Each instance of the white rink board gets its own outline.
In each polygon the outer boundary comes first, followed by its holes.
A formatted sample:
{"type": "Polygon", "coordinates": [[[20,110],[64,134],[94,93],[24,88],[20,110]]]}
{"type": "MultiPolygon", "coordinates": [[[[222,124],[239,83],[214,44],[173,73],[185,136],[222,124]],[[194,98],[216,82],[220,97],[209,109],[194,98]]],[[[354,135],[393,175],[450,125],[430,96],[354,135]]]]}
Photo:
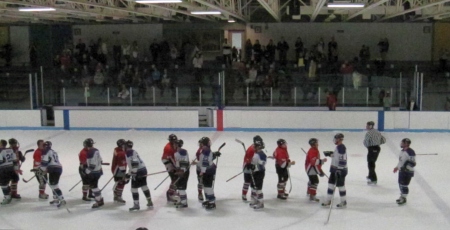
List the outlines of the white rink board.
{"type": "Polygon", "coordinates": [[[39,110],[0,110],[0,127],[40,127],[41,125],[41,111],[39,110]]]}

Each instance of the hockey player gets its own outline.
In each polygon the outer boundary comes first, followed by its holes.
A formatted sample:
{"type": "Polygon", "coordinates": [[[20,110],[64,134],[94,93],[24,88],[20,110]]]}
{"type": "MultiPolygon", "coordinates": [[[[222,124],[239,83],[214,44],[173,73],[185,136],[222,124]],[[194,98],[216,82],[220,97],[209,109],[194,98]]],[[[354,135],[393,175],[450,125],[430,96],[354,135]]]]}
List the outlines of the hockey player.
{"type": "Polygon", "coordinates": [[[0,140],[0,184],[4,197],[3,202],[2,200],[1,205],[5,205],[10,203],[12,199],[11,196],[11,190],[9,186],[9,182],[17,175],[16,171],[19,170],[17,165],[13,162],[17,161],[16,155],[12,149],[8,148],[6,148],[7,142],[4,140],[0,140]]]}
{"type": "Polygon", "coordinates": [[[277,187],[278,189],[278,193],[277,198],[282,200],[286,200],[288,196],[285,192],[286,183],[289,178],[289,174],[288,170],[291,165],[295,165],[295,161],[291,162],[287,149],[287,143],[284,139],[280,139],[276,141],[278,146],[276,149],[273,154],[273,159],[274,157],[275,161],[276,172],[278,176],[278,183],[277,187]]]}
{"type": "Polygon", "coordinates": [[[314,138],[311,138],[308,143],[311,147],[308,151],[307,156],[305,162],[305,168],[307,175],[309,179],[307,193],[309,196],[310,201],[319,202],[319,199],[316,198],[316,192],[319,182],[318,174],[321,178],[325,175],[321,168],[324,163],[327,162],[327,158],[320,159],[320,154],[318,149],[318,145],[319,145],[318,139],[314,138]]]}
{"type": "Polygon", "coordinates": [[[46,174],[42,176],[37,173],[38,170],[41,165],[41,162],[42,152],[44,149],[44,140],[38,140],[37,142],[37,146],[38,148],[34,151],[33,158],[34,162],[33,163],[33,171],[35,172],[36,178],[39,183],[39,198],[42,199],[48,199],[48,194],[45,193],[46,183],[47,185],[48,178],[47,174],[46,174]]]}
{"type": "Polygon", "coordinates": [[[409,189],[408,187],[412,178],[414,175],[414,167],[416,166],[415,155],[416,155],[414,150],[410,148],[411,141],[409,138],[405,138],[401,141],[400,146],[402,150],[399,157],[399,161],[397,165],[393,171],[395,173],[399,171],[398,177],[398,181],[401,194],[400,198],[396,200],[397,204],[402,205],[407,202],[407,196],[409,193],[409,189]]]}
{"type": "Polygon", "coordinates": [[[114,196],[114,201],[120,203],[125,204],[126,202],[122,197],[123,190],[125,185],[125,176],[127,164],[126,158],[125,147],[126,142],[124,139],[120,139],[116,142],[117,146],[114,150],[112,162],[111,166],[111,170],[114,177],[115,184],[113,188],[114,196]]]}
{"type": "MultiPolygon", "coordinates": [[[[176,135],[174,134],[170,134],[168,138],[169,141],[164,148],[162,157],[161,159],[168,173],[171,180],[171,184],[173,184],[175,180],[175,176],[174,171],[175,170],[174,163],[174,155],[176,151],[176,142],[178,139],[176,135]]],[[[172,199],[175,194],[175,189],[174,191],[173,186],[169,186],[169,188],[166,193],[167,201],[169,202],[173,202],[174,200],[172,199]]]]}
{"type": "Polygon", "coordinates": [[[375,171],[376,163],[379,154],[381,149],[380,150],[380,145],[384,144],[386,141],[385,137],[381,135],[381,134],[378,130],[374,129],[374,127],[375,123],[373,121],[369,121],[366,125],[367,132],[365,136],[364,142],[364,145],[368,150],[367,160],[368,164],[368,170],[369,172],[367,177],[367,183],[370,185],[376,185],[377,183],[377,176],[375,171]]]}
{"type": "Polygon", "coordinates": [[[263,150],[265,146],[262,141],[256,140],[254,144],[255,153],[252,159],[251,163],[246,164],[245,168],[251,172],[250,176],[252,181],[251,185],[252,191],[252,200],[249,206],[255,209],[260,209],[264,208],[264,196],[262,191],[265,174],[265,166],[267,157],[263,150]]]}
{"type": "Polygon", "coordinates": [[[202,137],[200,141],[202,148],[200,157],[199,161],[201,162],[201,170],[200,175],[203,179],[204,188],[206,200],[202,205],[208,210],[214,209],[216,208],[214,190],[213,185],[216,173],[216,169],[217,169],[216,165],[213,161],[222,154],[219,152],[212,152],[210,148],[211,142],[208,137],[202,137]]]}
{"type": "Polygon", "coordinates": [[[93,196],[92,191],[90,188],[90,185],[89,178],[85,171],[88,167],[87,162],[87,157],[88,149],[86,145],[86,141],[87,140],[83,141],[83,149],[80,151],[79,156],[79,174],[81,178],[82,182],[82,200],[87,201],[92,201],[91,198],[94,198],[94,194],[93,196]]]}
{"type": "Polygon", "coordinates": [[[98,149],[94,148],[94,142],[92,138],[87,138],[84,142],[84,146],[88,149],[86,157],[87,168],[84,171],[87,175],[89,183],[89,187],[92,191],[95,198],[96,203],[92,206],[93,209],[98,208],[104,205],[104,201],[99,188],[98,187],[98,182],[100,178],[103,174],[102,167],[102,159],[100,153],[98,149]]]}
{"type": "MultiPolygon", "coordinates": [[[[257,141],[263,142],[263,140],[259,135],[255,135],[253,139],[253,144],[247,148],[246,153],[244,157],[243,165],[244,169],[243,168],[244,176],[244,182],[242,190],[242,199],[243,201],[247,201],[247,195],[249,187],[252,182],[251,175],[252,172],[245,167],[247,164],[251,163],[253,157],[255,153],[254,143],[257,141]]],[[[251,194],[252,197],[256,196],[256,194],[251,194]]]]}
{"type": "Polygon", "coordinates": [[[174,156],[176,170],[175,175],[176,173],[177,178],[174,185],[176,185],[178,191],[179,199],[176,204],[177,208],[186,208],[188,207],[187,200],[187,195],[186,191],[188,179],[189,179],[190,171],[190,165],[189,156],[187,150],[183,149],[182,147],[184,143],[181,139],[177,141],[177,151],[174,156]]]}
{"type": "Polygon", "coordinates": [[[192,162],[195,164],[196,164],[196,169],[198,184],[198,200],[202,202],[204,201],[203,190],[203,179],[200,175],[202,162],[200,161],[200,157],[202,148],[201,139],[198,142],[199,147],[196,153],[196,162],[192,162]]]}
{"type": "Polygon", "coordinates": [[[132,211],[136,211],[140,209],[139,200],[139,196],[138,189],[141,188],[147,200],[147,205],[149,208],[153,208],[153,204],[150,192],[147,185],[147,171],[146,167],[144,163],[141,159],[139,155],[133,148],[133,141],[128,140],[125,145],[126,153],[126,159],[128,167],[128,173],[126,174],[126,178],[128,181],[131,177],[131,190],[134,202],[134,206],[128,210],[132,211]]]}
{"type": "MultiPolygon", "coordinates": [[[[14,138],[12,138],[8,140],[10,147],[14,152],[16,155],[16,159],[18,159],[15,163],[18,167],[20,169],[21,165],[25,160],[25,158],[22,153],[19,149],[19,145],[18,141],[14,138]]],[[[10,186],[11,190],[11,197],[14,199],[21,199],[21,197],[19,193],[18,195],[17,189],[18,183],[20,179],[18,175],[22,173],[21,172],[19,169],[16,174],[11,180],[10,186]]]]}
{"type": "Polygon", "coordinates": [[[41,163],[40,167],[38,171],[39,176],[44,177],[48,172],[48,176],[49,180],[48,183],[53,192],[53,199],[55,199],[49,203],[55,205],[59,208],[60,207],[65,205],[66,203],[63,196],[62,192],[58,186],[59,180],[63,170],[62,166],[59,160],[58,155],[52,148],[52,144],[49,140],[44,143],[44,149],[41,156],[41,163]]]}
{"type": "Polygon", "coordinates": [[[322,206],[326,207],[331,205],[331,200],[334,194],[335,186],[339,189],[340,198],[341,202],[336,206],[339,208],[344,208],[347,206],[346,197],[345,178],[348,172],[347,165],[347,157],[346,148],[343,143],[344,135],[341,133],[339,133],[334,136],[334,144],[336,145],[336,149],[332,152],[333,151],[325,151],[324,154],[332,158],[330,169],[330,174],[328,182],[329,183],[328,188],[327,194],[328,194],[326,202],[322,203],[322,206]]]}

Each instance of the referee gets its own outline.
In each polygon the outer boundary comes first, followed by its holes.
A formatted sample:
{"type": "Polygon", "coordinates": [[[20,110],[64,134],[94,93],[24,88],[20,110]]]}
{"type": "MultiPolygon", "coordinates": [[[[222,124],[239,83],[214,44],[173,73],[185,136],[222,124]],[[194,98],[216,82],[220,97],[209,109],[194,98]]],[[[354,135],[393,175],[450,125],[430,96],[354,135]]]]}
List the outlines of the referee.
{"type": "Polygon", "coordinates": [[[374,125],[376,124],[372,121],[368,121],[366,125],[367,132],[365,136],[364,142],[364,146],[368,149],[368,153],[367,157],[368,167],[369,173],[367,177],[366,176],[368,185],[376,185],[377,183],[377,176],[375,171],[376,163],[378,156],[380,152],[380,145],[385,143],[386,141],[385,137],[381,135],[381,134],[378,130],[374,129],[374,125]]]}

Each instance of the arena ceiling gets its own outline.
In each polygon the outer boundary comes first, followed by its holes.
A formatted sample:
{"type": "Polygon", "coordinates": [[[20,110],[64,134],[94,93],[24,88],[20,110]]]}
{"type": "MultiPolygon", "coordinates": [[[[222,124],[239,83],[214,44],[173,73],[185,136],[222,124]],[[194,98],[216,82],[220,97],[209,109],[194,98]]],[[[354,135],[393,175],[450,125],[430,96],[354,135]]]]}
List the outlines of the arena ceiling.
{"type": "Polygon", "coordinates": [[[353,0],[347,1],[337,0],[333,3],[364,3],[364,8],[332,8],[328,5],[334,0],[185,0],[180,3],[170,3],[148,4],[137,3],[136,0],[0,0],[0,24],[27,24],[31,23],[58,24],[66,23],[71,24],[121,23],[149,23],[192,22],[226,22],[231,19],[239,23],[262,22],[383,22],[403,21],[418,22],[450,19],[450,0],[353,0]],[[35,8],[46,7],[55,8],[50,12],[20,12],[18,8],[31,7],[35,8]],[[198,10],[207,11],[218,11],[222,14],[210,15],[194,15],[190,12],[198,10]]]}

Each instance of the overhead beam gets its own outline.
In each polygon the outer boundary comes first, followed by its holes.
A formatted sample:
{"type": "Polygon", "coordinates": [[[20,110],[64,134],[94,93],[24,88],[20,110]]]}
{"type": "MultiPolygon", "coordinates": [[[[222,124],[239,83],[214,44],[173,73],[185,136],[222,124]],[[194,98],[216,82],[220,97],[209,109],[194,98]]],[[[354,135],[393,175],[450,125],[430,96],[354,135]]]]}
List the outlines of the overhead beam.
{"type": "Polygon", "coordinates": [[[450,0],[441,0],[436,2],[430,3],[420,6],[406,10],[390,15],[388,15],[378,20],[378,21],[382,21],[399,16],[415,11],[423,9],[437,5],[442,4],[448,2],[450,2],[450,0]]]}
{"type": "Polygon", "coordinates": [[[171,7],[160,5],[162,4],[154,4],[153,7],[169,11],[185,15],[197,18],[204,20],[215,22],[215,20],[209,18],[204,16],[194,15],[193,16],[190,12],[176,9],[171,7]]]}
{"type": "Polygon", "coordinates": [[[312,15],[311,14],[311,18],[310,22],[314,22],[316,18],[323,6],[327,1],[328,0],[319,0],[315,8],[314,7],[314,11],[312,15]]]}
{"type": "Polygon", "coordinates": [[[425,15],[421,17],[417,18],[416,18],[412,21],[418,21],[433,17],[439,17],[445,15],[450,15],[450,11],[445,11],[447,12],[441,12],[434,14],[425,15]]]}
{"type": "Polygon", "coordinates": [[[349,16],[346,20],[347,21],[352,19],[353,18],[354,18],[359,15],[364,13],[377,7],[389,1],[390,0],[379,0],[379,1],[372,4],[353,14],[349,16]]]}
{"type": "Polygon", "coordinates": [[[279,22],[281,21],[280,17],[279,8],[279,1],[277,0],[258,0],[259,3],[265,8],[268,13],[272,15],[277,22],[279,22]]]}
{"type": "Polygon", "coordinates": [[[210,8],[220,11],[225,14],[232,16],[237,19],[241,20],[245,22],[247,22],[247,19],[246,19],[241,15],[235,12],[233,12],[229,10],[216,5],[212,3],[208,2],[204,0],[194,0],[194,1],[199,3],[210,8]]]}

